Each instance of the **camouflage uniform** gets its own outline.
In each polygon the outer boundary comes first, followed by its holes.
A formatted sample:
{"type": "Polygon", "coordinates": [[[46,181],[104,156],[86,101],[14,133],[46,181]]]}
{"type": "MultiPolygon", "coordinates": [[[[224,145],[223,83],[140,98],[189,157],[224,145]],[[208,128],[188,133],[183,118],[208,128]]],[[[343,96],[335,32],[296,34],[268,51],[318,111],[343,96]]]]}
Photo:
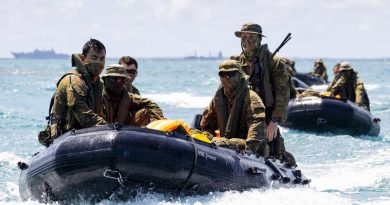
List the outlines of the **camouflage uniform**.
{"type": "Polygon", "coordinates": [[[370,111],[369,99],[366,91],[364,87],[363,80],[357,76],[357,72],[353,70],[349,62],[343,62],[340,67],[339,78],[336,82],[332,82],[331,87],[329,86],[327,91],[330,91],[332,96],[340,94],[341,98],[345,98],[355,103],[360,106],[364,107],[366,110],[370,111]]]}
{"type": "Polygon", "coordinates": [[[293,66],[292,61],[286,58],[282,58],[285,60],[285,64],[286,66],[287,72],[289,76],[288,83],[289,81],[290,98],[291,99],[292,99],[296,98],[297,94],[297,91],[295,87],[294,82],[292,78],[295,74],[295,68],[294,70],[292,66],[293,66]]]}
{"type": "Polygon", "coordinates": [[[254,152],[258,151],[259,146],[266,146],[265,137],[265,108],[259,96],[248,88],[247,81],[241,73],[239,73],[239,65],[236,61],[228,60],[220,65],[220,72],[238,72],[240,77],[238,88],[234,97],[230,100],[224,93],[224,89],[221,85],[218,89],[208,108],[204,111],[202,119],[200,124],[202,131],[206,131],[213,134],[215,130],[220,130],[220,140],[217,136],[212,139],[217,141],[217,144],[226,143],[227,146],[233,145],[232,149],[239,144],[250,149],[254,152]],[[233,69],[228,67],[233,64],[237,65],[233,69]]]}
{"type": "Polygon", "coordinates": [[[138,89],[133,85],[132,84],[131,82],[126,82],[124,86],[125,86],[126,90],[130,93],[138,95],[140,95],[140,93],[138,89]]]}
{"type": "Polygon", "coordinates": [[[76,69],[64,75],[57,84],[57,88],[54,95],[54,100],[51,115],[50,113],[51,121],[51,137],[54,138],[67,131],[74,129],[78,129],[106,124],[106,121],[101,117],[102,113],[101,98],[103,85],[99,78],[95,83],[93,83],[90,76],[87,71],[85,66],[89,66],[82,62],[78,54],[72,54],[72,66],[76,66],[76,69]]]}
{"type": "Polygon", "coordinates": [[[328,78],[326,68],[322,60],[323,59],[320,59],[315,62],[313,72],[310,74],[316,77],[318,77],[326,81],[327,82],[328,82],[328,78]]]}
{"type": "MultiPolygon", "coordinates": [[[[129,125],[141,127],[146,125],[155,120],[164,119],[162,111],[157,104],[145,98],[143,98],[138,95],[130,93],[124,88],[122,91],[120,100],[117,102],[110,100],[110,96],[106,85],[104,87],[102,99],[104,119],[110,123],[114,123],[118,122],[118,124],[123,125],[129,125]]],[[[110,76],[128,78],[123,67],[117,64],[114,64],[109,66],[106,70],[106,74],[103,75],[103,78],[110,76]]]]}
{"type": "MultiPolygon", "coordinates": [[[[260,25],[252,23],[243,24],[241,31],[236,31],[235,36],[241,38],[242,53],[238,56],[233,56],[230,58],[236,60],[240,63],[241,69],[247,76],[251,89],[257,93],[260,97],[265,106],[265,114],[267,127],[270,123],[272,119],[272,122],[285,121],[286,117],[286,111],[290,97],[290,85],[294,86],[289,81],[288,69],[283,59],[276,56],[272,56],[272,54],[269,50],[267,44],[261,45],[261,37],[265,37],[262,33],[262,29],[260,25]],[[260,37],[260,41],[255,42],[256,51],[251,53],[253,57],[247,55],[244,49],[243,39],[241,37],[243,33],[255,34],[260,37]]],[[[281,159],[283,158],[289,160],[290,164],[295,165],[295,159],[291,154],[285,151],[284,141],[280,134],[279,129],[278,128],[276,138],[267,144],[270,148],[270,154],[281,159]]]]}
{"type": "MultiPolygon", "coordinates": [[[[249,76],[249,83],[252,88],[261,98],[266,108],[267,125],[270,122],[272,117],[278,118],[283,122],[286,118],[286,109],[290,98],[289,91],[289,78],[284,60],[276,56],[271,59],[272,53],[268,50],[268,46],[264,43],[260,48],[257,56],[252,59],[248,59],[248,58],[243,51],[239,56],[232,56],[231,59],[237,60],[240,64],[243,72],[249,76]],[[248,61],[252,62],[252,67],[248,66],[248,61]]],[[[248,23],[250,24],[244,24],[240,32],[236,32],[237,38],[243,32],[251,32],[261,34],[262,30],[260,26],[256,24],[248,23]]]]}

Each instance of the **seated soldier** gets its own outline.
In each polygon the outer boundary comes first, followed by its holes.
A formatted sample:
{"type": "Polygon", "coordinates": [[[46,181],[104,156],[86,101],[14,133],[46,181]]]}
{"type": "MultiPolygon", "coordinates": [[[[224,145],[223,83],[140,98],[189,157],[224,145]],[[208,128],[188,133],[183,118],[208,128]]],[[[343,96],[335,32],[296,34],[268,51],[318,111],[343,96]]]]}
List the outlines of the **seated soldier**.
{"type": "Polygon", "coordinates": [[[316,77],[318,77],[326,81],[327,82],[328,82],[328,78],[326,68],[322,59],[319,59],[315,61],[313,70],[314,71],[310,74],[316,77]]]}
{"type": "Polygon", "coordinates": [[[369,99],[366,91],[364,87],[363,80],[357,76],[357,72],[352,68],[349,62],[343,62],[340,64],[339,77],[336,82],[332,83],[330,87],[328,87],[327,91],[331,92],[331,96],[340,95],[341,98],[345,98],[351,101],[369,111],[370,111],[369,99]]]}
{"type": "Polygon", "coordinates": [[[126,70],[126,74],[128,75],[128,79],[125,84],[125,86],[128,92],[131,93],[135,94],[140,95],[140,93],[138,89],[133,85],[133,82],[137,76],[138,72],[138,65],[137,61],[133,58],[129,56],[122,56],[119,60],[118,64],[122,65],[126,70]]]}
{"type": "Polygon", "coordinates": [[[329,91],[335,84],[340,78],[341,76],[339,73],[340,69],[340,65],[342,64],[338,63],[333,67],[333,70],[334,78],[330,84],[328,84],[327,91],[329,91]]]}
{"type": "MultiPolygon", "coordinates": [[[[293,65],[292,61],[287,58],[282,58],[285,60],[285,64],[289,77],[288,81],[290,92],[290,99],[292,99],[296,98],[297,94],[297,91],[295,87],[294,82],[292,78],[296,73],[295,69],[292,67],[293,65]]],[[[295,61],[294,64],[295,66],[295,61]]]]}
{"type": "Polygon", "coordinates": [[[265,108],[260,97],[253,91],[248,88],[248,83],[244,76],[240,71],[240,66],[236,60],[228,60],[223,62],[219,66],[219,73],[221,84],[207,109],[203,112],[203,116],[200,124],[201,130],[207,134],[217,145],[228,147],[234,149],[244,149],[260,155],[264,157],[272,156],[281,159],[286,160],[290,166],[296,166],[294,157],[289,153],[284,150],[284,145],[283,138],[279,137],[267,143],[265,135],[266,131],[265,108]],[[219,129],[220,137],[213,137],[212,133],[219,129]]]}
{"type": "Polygon", "coordinates": [[[106,121],[110,123],[117,123],[121,125],[131,125],[140,127],[145,126],[151,122],[160,119],[164,119],[162,111],[157,104],[145,98],[143,98],[136,94],[128,93],[124,86],[128,78],[124,67],[118,64],[113,64],[107,67],[106,72],[103,76],[104,85],[103,92],[102,100],[103,108],[103,114],[106,121]]]}

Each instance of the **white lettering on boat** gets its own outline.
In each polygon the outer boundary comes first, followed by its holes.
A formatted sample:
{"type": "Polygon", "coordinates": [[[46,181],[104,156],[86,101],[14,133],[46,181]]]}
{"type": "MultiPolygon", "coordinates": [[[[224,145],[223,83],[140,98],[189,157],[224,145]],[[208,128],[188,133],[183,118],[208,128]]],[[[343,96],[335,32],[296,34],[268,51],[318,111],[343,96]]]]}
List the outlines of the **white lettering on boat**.
{"type": "Polygon", "coordinates": [[[211,160],[216,161],[216,157],[211,155],[206,152],[199,150],[198,151],[198,156],[205,158],[207,160],[211,160]]]}

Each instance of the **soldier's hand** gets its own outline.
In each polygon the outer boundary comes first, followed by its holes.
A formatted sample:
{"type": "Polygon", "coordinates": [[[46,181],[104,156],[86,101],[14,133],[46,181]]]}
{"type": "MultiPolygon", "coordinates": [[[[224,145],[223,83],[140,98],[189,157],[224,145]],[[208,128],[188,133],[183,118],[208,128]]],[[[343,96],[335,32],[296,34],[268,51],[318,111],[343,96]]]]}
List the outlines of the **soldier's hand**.
{"type": "Polygon", "coordinates": [[[270,142],[276,138],[277,134],[278,127],[278,123],[276,122],[271,121],[268,125],[266,132],[267,132],[267,141],[270,142]]]}

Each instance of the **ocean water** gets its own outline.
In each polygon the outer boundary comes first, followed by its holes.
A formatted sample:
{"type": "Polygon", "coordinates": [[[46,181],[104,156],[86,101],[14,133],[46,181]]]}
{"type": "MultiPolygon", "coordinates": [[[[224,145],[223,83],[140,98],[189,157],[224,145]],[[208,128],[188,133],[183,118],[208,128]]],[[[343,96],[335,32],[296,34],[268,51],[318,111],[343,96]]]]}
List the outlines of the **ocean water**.
{"type": "MultiPolygon", "coordinates": [[[[151,193],[140,195],[131,201],[119,203],[121,204],[272,204],[390,204],[390,59],[363,60],[359,59],[341,59],[350,61],[363,79],[371,101],[372,114],[382,119],[380,136],[376,137],[363,136],[357,137],[329,134],[319,135],[281,128],[287,149],[295,155],[300,169],[307,177],[312,179],[310,186],[291,189],[274,189],[260,190],[254,189],[241,192],[232,191],[220,193],[210,193],[205,196],[180,197],[151,193]]],[[[45,127],[50,99],[55,89],[55,84],[61,75],[70,69],[70,60],[26,60],[0,59],[0,204],[40,204],[36,201],[22,202],[18,192],[19,171],[15,163],[21,161],[28,161],[31,155],[44,148],[37,141],[37,133],[45,127]]],[[[197,60],[145,60],[139,60],[139,74],[134,84],[138,87],[142,95],[156,101],[161,107],[166,117],[170,119],[180,119],[190,124],[194,115],[201,112],[209,103],[219,84],[217,69],[220,60],[201,61],[197,60]]],[[[310,72],[314,59],[295,59],[297,70],[301,72],[310,72]]],[[[324,59],[330,79],[332,79],[331,68],[340,59],[324,59]]],[[[99,204],[117,204],[118,202],[106,200],[99,204]]],[[[113,60],[107,60],[106,65],[117,62],[113,60]]],[[[80,201],[83,205],[88,202],[80,201]]]]}

